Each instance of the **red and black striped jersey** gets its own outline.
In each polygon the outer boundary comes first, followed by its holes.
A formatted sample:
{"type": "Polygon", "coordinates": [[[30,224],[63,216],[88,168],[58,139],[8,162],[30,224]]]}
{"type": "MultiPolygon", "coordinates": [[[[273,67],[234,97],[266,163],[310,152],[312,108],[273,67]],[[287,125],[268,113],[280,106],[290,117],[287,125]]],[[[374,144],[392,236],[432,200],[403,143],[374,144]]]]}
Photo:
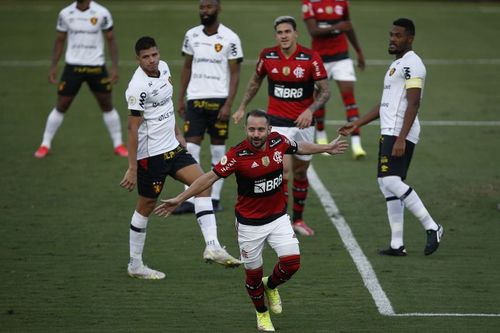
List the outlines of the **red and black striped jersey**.
{"type": "Polygon", "coordinates": [[[293,154],[297,152],[297,143],[273,131],[268,137],[265,146],[265,150],[255,149],[247,139],[231,148],[221,160],[212,170],[219,176],[225,178],[235,173],[237,184],[238,197],[235,209],[235,214],[239,223],[250,225],[263,225],[271,222],[286,213],[286,202],[283,191],[283,160],[284,154],[293,154]]]}
{"type": "Polygon", "coordinates": [[[271,125],[278,126],[284,126],[295,127],[294,122],[302,112],[313,103],[314,82],[328,78],[322,61],[318,53],[302,46],[298,44],[295,52],[288,58],[283,54],[279,46],[265,49],[261,51],[257,65],[256,70],[257,75],[261,77],[267,75],[268,81],[268,95],[269,97],[267,113],[271,116],[271,125]],[[281,119],[286,123],[276,123],[276,118],[281,119]]]}
{"type": "MultiPolygon", "coordinates": [[[[315,18],[318,28],[327,28],[341,21],[349,20],[349,2],[345,0],[303,0],[302,12],[304,20],[315,18]]],[[[318,52],[322,58],[324,62],[336,61],[348,58],[348,42],[344,32],[340,32],[325,36],[316,36],[312,38],[312,49],[318,52]]]]}

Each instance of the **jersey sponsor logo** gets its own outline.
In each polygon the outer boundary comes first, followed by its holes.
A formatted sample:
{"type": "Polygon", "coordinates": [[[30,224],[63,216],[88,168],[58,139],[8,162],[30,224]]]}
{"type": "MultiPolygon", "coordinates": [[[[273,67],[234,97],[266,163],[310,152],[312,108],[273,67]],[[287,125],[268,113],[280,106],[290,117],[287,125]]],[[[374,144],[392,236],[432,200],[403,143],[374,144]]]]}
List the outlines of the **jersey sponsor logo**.
{"type": "Polygon", "coordinates": [[[146,97],[147,96],[145,92],[141,92],[139,102],[139,106],[142,108],[144,108],[145,101],[146,97]]]}
{"type": "Polygon", "coordinates": [[[250,156],[254,155],[254,153],[247,149],[243,149],[243,150],[237,152],[236,155],[238,157],[250,156]]]}
{"type": "Polygon", "coordinates": [[[214,46],[215,51],[218,52],[219,52],[223,49],[223,45],[219,43],[216,43],[214,46]]]}
{"type": "Polygon", "coordinates": [[[230,46],[230,53],[232,57],[233,55],[233,57],[238,55],[238,48],[236,44],[234,43],[230,43],[229,48],[230,46]]]}
{"type": "Polygon", "coordinates": [[[291,71],[290,67],[286,66],[282,68],[282,72],[284,76],[288,76],[289,75],[291,71]]]}
{"type": "Polygon", "coordinates": [[[91,16],[90,21],[92,25],[96,25],[98,20],[97,17],[92,17],[91,16]]]}
{"type": "Polygon", "coordinates": [[[303,67],[298,66],[298,67],[294,69],[293,74],[294,74],[296,78],[302,78],[304,77],[305,69],[301,68],[303,67]]]}
{"type": "Polygon", "coordinates": [[[162,121],[169,118],[174,115],[174,111],[170,111],[168,112],[167,112],[161,115],[158,119],[158,121],[162,121]]]}
{"type": "Polygon", "coordinates": [[[320,65],[318,61],[313,61],[313,65],[315,70],[315,75],[316,77],[320,77],[321,75],[321,70],[320,65]]]}
{"type": "Polygon", "coordinates": [[[281,164],[283,160],[283,157],[281,152],[279,151],[275,151],[273,157],[273,159],[276,163],[281,164]]]}
{"type": "Polygon", "coordinates": [[[411,74],[410,67],[403,67],[404,69],[404,73],[406,81],[407,80],[411,78],[411,74]]]}
{"type": "Polygon", "coordinates": [[[395,68],[391,68],[389,72],[389,76],[392,76],[394,73],[396,69],[395,68]]]}
{"type": "Polygon", "coordinates": [[[225,166],[221,168],[222,173],[223,172],[226,172],[230,170],[235,164],[236,163],[236,159],[232,158],[225,166]]]}
{"type": "Polygon", "coordinates": [[[390,83],[389,85],[384,85],[384,90],[387,90],[391,88],[391,87],[390,83]]]}
{"type": "Polygon", "coordinates": [[[263,156],[265,157],[262,157],[261,161],[264,166],[266,167],[270,164],[270,160],[268,156],[263,156]]]}
{"type": "Polygon", "coordinates": [[[251,166],[251,168],[255,168],[260,166],[259,165],[258,163],[254,161],[251,166]]]}
{"type": "Polygon", "coordinates": [[[302,97],[303,95],[303,88],[288,88],[283,86],[277,85],[274,88],[274,96],[278,98],[284,98],[282,99],[290,98],[294,98],[298,99],[302,97]]]}
{"type": "Polygon", "coordinates": [[[276,52],[272,51],[264,56],[266,57],[264,58],[269,59],[279,59],[279,57],[276,52]]]}
{"type": "Polygon", "coordinates": [[[282,141],[281,137],[275,139],[271,139],[269,145],[269,146],[271,149],[275,147],[277,145],[281,143],[282,141]]]}
{"type": "Polygon", "coordinates": [[[272,191],[281,186],[282,182],[283,175],[281,173],[279,176],[269,180],[264,179],[255,181],[254,186],[254,192],[255,194],[264,193],[272,191]]]}
{"type": "Polygon", "coordinates": [[[311,59],[312,57],[309,55],[301,52],[301,53],[298,54],[295,58],[295,60],[307,61],[311,59]]]}
{"type": "Polygon", "coordinates": [[[128,104],[131,106],[135,105],[137,102],[136,98],[134,96],[130,96],[128,99],[128,104]]]}

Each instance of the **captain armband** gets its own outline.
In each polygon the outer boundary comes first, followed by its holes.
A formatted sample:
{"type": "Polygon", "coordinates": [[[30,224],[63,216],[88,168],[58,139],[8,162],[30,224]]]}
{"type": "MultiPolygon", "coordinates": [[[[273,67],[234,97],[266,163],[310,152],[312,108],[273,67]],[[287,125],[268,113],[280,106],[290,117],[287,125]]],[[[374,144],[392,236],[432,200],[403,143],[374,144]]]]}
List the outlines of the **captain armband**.
{"type": "Polygon", "coordinates": [[[142,117],[143,112],[138,110],[130,110],[130,116],[138,117],[142,117]]]}
{"type": "Polygon", "coordinates": [[[412,78],[405,81],[405,87],[406,89],[415,88],[422,88],[423,86],[423,82],[422,78],[412,78]]]}

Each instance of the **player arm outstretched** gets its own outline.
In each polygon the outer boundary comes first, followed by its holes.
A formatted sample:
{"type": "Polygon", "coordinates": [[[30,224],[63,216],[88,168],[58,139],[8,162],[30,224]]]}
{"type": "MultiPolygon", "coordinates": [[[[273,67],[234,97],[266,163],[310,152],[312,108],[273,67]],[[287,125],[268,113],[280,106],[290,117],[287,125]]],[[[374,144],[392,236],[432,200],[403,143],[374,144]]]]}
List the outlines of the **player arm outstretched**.
{"type": "Polygon", "coordinates": [[[245,113],[245,109],[250,102],[255,96],[260,88],[264,78],[264,76],[260,76],[256,73],[254,73],[249,82],[244,96],[242,101],[237,111],[233,115],[232,117],[235,124],[239,123],[239,122],[243,117],[245,113]]]}
{"type": "Polygon", "coordinates": [[[189,198],[197,195],[198,194],[211,187],[213,183],[214,183],[221,178],[212,170],[197,178],[185,191],[182,192],[174,198],[171,199],[161,200],[162,203],[156,207],[154,211],[158,216],[163,217],[168,217],[172,213],[175,208],[189,198]]]}
{"type": "Polygon", "coordinates": [[[297,150],[296,154],[303,155],[307,155],[327,152],[326,153],[331,154],[329,155],[342,154],[347,150],[348,146],[348,142],[341,140],[341,134],[336,139],[332,141],[328,144],[318,144],[310,143],[305,141],[297,142],[297,150]]]}
{"type": "Polygon", "coordinates": [[[138,136],[138,129],[143,120],[142,112],[130,109],[131,113],[128,118],[128,162],[129,166],[121,182],[120,181],[120,186],[130,191],[134,189],[137,182],[137,158],[138,136]]]}
{"type": "Polygon", "coordinates": [[[345,124],[340,128],[336,131],[341,135],[346,136],[350,135],[354,130],[379,118],[380,104],[379,102],[375,107],[374,107],[367,113],[353,122],[349,122],[345,124]]]}

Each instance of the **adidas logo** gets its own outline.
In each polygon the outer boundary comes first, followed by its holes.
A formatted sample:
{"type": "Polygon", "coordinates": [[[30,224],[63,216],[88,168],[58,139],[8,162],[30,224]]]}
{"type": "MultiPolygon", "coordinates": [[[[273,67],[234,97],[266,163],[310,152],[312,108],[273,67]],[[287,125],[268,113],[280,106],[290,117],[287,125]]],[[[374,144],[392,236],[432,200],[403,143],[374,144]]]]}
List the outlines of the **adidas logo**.
{"type": "Polygon", "coordinates": [[[251,164],[251,168],[255,168],[260,166],[259,165],[258,163],[254,161],[252,165],[251,164]]]}
{"type": "Polygon", "coordinates": [[[279,72],[278,71],[276,68],[273,68],[271,72],[275,74],[279,72]]]}

